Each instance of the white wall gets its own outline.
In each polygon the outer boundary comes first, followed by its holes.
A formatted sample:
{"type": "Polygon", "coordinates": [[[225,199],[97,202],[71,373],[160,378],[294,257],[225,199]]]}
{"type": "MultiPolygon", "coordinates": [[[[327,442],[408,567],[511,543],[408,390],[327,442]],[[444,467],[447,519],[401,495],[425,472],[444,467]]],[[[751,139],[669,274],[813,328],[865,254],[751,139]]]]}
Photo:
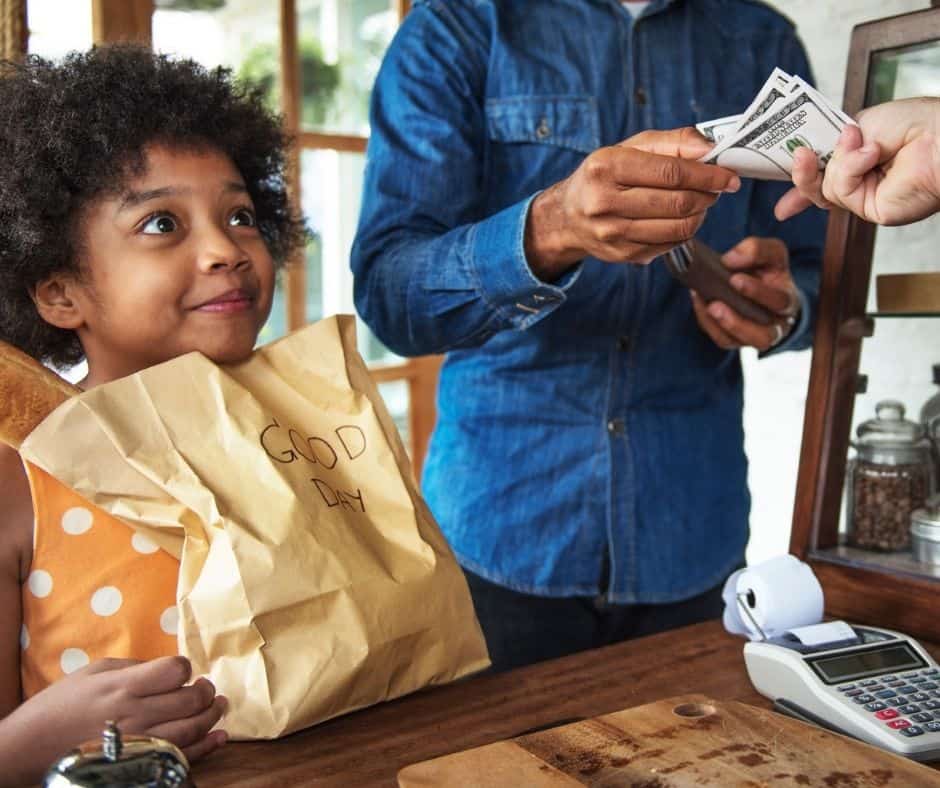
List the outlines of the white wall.
{"type": "MultiPolygon", "coordinates": [[[[752,563],[786,552],[788,548],[811,353],[806,352],[757,361],[755,353],[744,354],[746,389],[745,423],[747,451],[751,462],[749,481],[753,499],[748,560],[752,563]]],[[[869,395],[857,399],[853,424],[873,416],[874,400],[892,396],[903,400],[915,417],[923,401],[936,389],[930,384],[931,364],[940,361],[940,352],[930,354],[929,347],[939,348],[937,321],[878,321],[875,342],[866,343],[861,371],[869,375],[869,395]],[[886,350],[901,347],[904,351],[901,359],[886,350]],[[931,332],[934,341],[924,341],[924,332],[931,332]]],[[[830,0],[772,0],[771,4],[794,21],[806,48],[821,92],[841,104],[850,37],[854,24],[929,7],[928,0],[830,0]]],[[[875,270],[916,270],[924,267],[936,269],[937,235],[940,227],[935,220],[923,227],[897,228],[879,232],[875,270]],[[899,252],[906,258],[900,266],[896,262],[899,252]]]]}

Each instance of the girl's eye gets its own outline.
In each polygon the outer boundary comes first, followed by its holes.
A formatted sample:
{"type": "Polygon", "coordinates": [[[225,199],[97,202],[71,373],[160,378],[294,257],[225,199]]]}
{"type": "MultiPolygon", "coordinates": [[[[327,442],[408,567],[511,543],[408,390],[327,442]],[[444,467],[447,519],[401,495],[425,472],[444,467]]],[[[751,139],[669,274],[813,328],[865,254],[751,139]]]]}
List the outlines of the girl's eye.
{"type": "Polygon", "coordinates": [[[230,219],[230,225],[234,226],[253,227],[257,224],[253,212],[245,208],[235,210],[230,219]]]}
{"type": "Polygon", "coordinates": [[[141,228],[141,232],[145,234],[165,234],[174,232],[177,228],[176,220],[167,214],[158,214],[149,218],[141,228]]]}

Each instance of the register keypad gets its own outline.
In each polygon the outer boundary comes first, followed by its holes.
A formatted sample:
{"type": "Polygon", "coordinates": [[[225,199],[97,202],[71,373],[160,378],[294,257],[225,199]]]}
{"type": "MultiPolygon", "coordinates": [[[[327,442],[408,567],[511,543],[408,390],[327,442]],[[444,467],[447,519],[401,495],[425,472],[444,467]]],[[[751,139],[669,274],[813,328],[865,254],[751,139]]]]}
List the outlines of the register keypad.
{"type": "Polygon", "coordinates": [[[888,675],[875,679],[868,679],[838,686],[838,692],[859,705],[881,722],[905,737],[917,737],[926,733],[940,734],[940,683],[940,672],[935,667],[918,672],[903,673],[899,676],[888,675]]]}

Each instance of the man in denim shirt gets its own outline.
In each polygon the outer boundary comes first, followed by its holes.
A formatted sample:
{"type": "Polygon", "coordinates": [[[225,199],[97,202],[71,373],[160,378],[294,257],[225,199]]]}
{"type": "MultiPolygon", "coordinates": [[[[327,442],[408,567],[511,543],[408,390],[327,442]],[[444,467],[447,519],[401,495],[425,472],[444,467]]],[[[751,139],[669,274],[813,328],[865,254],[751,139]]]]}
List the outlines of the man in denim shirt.
{"type": "Polygon", "coordinates": [[[423,480],[425,494],[467,575],[496,669],[505,668],[719,615],[721,582],[744,560],[749,509],[742,422],[743,387],[738,347],[793,349],[808,347],[817,294],[824,219],[816,209],[780,226],[772,209],[784,185],[747,181],[693,161],[710,148],[694,131],[655,132],[743,111],[775,66],[809,78],[808,63],[790,22],[762,4],[743,0],[654,0],[634,18],[617,0],[429,0],[415,3],[386,56],[374,90],[362,214],[352,255],[357,307],[386,345],[404,355],[447,353],[439,389],[439,413],[423,480]],[[779,315],[770,327],[746,321],[723,304],[697,302],[654,258],[693,233],[726,255],[743,292],[779,315]]]}

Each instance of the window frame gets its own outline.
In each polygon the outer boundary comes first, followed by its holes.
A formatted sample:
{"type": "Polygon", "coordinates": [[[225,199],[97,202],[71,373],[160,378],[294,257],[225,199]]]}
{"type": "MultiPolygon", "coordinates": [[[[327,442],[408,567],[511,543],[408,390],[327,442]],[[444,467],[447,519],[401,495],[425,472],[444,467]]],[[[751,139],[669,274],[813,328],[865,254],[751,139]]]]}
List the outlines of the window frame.
{"type": "Polygon", "coordinates": [[[10,60],[19,60],[26,54],[28,45],[28,30],[26,0],[0,0],[0,58],[10,60]]]}

